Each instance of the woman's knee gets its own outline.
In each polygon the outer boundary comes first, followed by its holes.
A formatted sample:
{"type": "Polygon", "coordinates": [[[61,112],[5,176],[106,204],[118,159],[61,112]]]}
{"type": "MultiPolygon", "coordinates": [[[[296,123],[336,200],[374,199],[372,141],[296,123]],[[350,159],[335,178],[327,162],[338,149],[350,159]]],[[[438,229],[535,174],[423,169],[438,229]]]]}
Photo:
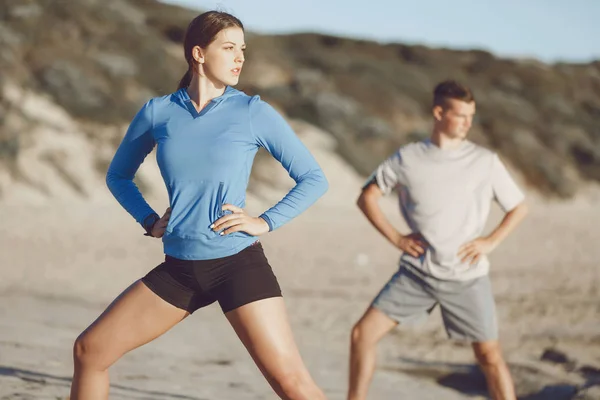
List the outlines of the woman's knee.
{"type": "Polygon", "coordinates": [[[94,367],[95,368],[101,370],[107,369],[111,363],[107,363],[107,347],[101,341],[95,340],[86,332],[84,332],[78,336],[74,343],[73,350],[73,354],[75,363],[80,366],[94,367]]]}

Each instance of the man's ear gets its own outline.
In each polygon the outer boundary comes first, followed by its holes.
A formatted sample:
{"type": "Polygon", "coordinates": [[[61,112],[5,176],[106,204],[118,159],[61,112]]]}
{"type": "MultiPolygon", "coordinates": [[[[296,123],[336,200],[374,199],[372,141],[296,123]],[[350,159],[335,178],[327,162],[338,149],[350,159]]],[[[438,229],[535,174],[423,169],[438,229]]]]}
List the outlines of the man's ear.
{"type": "Polygon", "coordinates": [[[437,105],[433,107],[432,112],[434,119],[438,121],[441,121],[443,114],[444,111],[442,106],[438,105],[437,105]]]}

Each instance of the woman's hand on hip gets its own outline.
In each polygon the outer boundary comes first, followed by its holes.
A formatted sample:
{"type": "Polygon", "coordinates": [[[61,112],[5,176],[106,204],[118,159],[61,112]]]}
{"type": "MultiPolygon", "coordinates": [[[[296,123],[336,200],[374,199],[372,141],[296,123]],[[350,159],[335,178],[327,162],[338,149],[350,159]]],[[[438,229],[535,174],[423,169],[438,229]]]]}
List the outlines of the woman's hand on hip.
{"type": "Polygon", "coordinates": [[[253,236],[258,236],[268,232],[269,231],[269,227],[266,221],[259,217],[252,217],[247,215],[244,210],[236,206],[229,204],[225,204],[221,209],[232,211],[232,213],[224,216],[215,221],[211,227],[215,232],[221,231],[219,235],[227,235],[236,232],[244,232],[253,236]]]}
{"type": "Polygon", "coordinates": [[[157,238],[161,238],[164,234],[170,218],[171,214],[171,209],[170,207],[166,209],[166,210],[162,217],[158,220],[156,222],[152,227],[150,234],[154,237],[157,238]]]}

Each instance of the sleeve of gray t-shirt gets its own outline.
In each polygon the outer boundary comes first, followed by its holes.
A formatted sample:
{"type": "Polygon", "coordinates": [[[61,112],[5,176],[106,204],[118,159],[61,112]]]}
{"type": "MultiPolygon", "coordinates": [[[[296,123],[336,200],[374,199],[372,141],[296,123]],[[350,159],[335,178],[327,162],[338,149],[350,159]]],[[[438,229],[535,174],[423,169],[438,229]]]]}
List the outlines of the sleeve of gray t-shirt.
{"type": "Polygon", "coordinates": [[[505,212],[508,212],[512,210],[524,200],[525,196],[510,175],[505,166],[496,154],[494,154],[492,164],[492,170],[491,177],[493,194],[495,199],[505,212]]]}
{"type": "Polygon", "coordinates": [[[397,185],[402,185],[404,180],[402,177],[402,159],[400,151],[399,150],[379,165],[375,171],[370,175],[363,187],[364,188],[372,183],[376,183],[383,194],[389,194],[397,185]]]}

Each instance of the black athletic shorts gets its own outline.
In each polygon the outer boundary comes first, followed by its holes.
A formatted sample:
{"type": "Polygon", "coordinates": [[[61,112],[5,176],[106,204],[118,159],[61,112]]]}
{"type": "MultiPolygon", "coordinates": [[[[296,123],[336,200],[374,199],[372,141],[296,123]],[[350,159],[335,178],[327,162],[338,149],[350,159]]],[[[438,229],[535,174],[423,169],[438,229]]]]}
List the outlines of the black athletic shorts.
{"type": "Polygon", "coordinates": [[[166,255],[165,261],[147,274],[142,280],[147,287],[164,300],[175,306],[191,313],[200,308],[218,301],[224,313],[249,303],[262,299],[281,296],[281,290],[274,274],[263,251],[262,245],[258,242],[235,254],[222,258],[206,260],[182,260],[166,255]]]}

